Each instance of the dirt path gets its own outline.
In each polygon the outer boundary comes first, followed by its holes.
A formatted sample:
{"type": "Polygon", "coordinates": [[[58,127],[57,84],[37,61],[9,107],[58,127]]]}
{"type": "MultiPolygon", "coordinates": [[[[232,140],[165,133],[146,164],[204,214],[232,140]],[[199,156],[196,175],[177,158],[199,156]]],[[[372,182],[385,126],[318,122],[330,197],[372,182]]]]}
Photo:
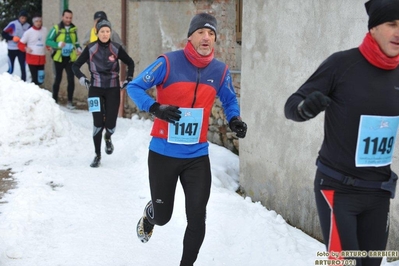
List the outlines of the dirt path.
{"type": "Polygon", "coordinates": [[[5,203],[7,202],[3,200],[4,194],[5,193],[10,189],[12,189],[16,187],[16,183],[13,177],[13,173],[11,170],[11,168],[7,169],[0,169],[0,204],[5,203]]]}

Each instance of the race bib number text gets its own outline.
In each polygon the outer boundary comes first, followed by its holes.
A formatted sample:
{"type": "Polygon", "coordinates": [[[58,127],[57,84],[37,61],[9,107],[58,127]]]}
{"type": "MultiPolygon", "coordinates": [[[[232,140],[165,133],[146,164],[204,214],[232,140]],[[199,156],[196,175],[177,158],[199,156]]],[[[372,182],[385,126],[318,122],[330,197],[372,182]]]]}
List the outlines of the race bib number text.
{"type": "Polygon", "coordinates": [[[356,152],[356,166],[359,167],[383,166],[391,164],[399,121],[399,116],[395,117],[376,116],[362,115],[360,120],[359,129],[356,152]]]}
{"type": "Polygon", "coordinates": [[[195,144],[199,142],[200,135],[202,126],[203,116],[203,108],[180,108],[179,110],[183,113],[179,121],[174,123],[169,123],[168,134],[168,142],[172,143],[181,144],[195,144]]]}
{"type": "Polygon", "coordinates": [[[89,112],[99,112],[101,111],[101,107],[100,98],[98,97],[91,97],[89,98],[88,99],[88,104],[89,112]]]}

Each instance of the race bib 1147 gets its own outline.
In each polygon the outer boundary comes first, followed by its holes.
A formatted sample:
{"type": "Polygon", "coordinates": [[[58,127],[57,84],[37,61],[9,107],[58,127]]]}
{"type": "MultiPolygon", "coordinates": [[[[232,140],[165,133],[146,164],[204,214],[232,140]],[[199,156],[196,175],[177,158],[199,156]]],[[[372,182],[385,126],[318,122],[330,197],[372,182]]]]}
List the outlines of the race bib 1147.
{"type": "Polygon", "coordinates": [[[169,123],[168,128],[168,142],[172,143],[181,144],[195,144],[199,142],[203,119],[203,108],[178,108],[182,113],[179,121],[174,123],[169,123]]]}

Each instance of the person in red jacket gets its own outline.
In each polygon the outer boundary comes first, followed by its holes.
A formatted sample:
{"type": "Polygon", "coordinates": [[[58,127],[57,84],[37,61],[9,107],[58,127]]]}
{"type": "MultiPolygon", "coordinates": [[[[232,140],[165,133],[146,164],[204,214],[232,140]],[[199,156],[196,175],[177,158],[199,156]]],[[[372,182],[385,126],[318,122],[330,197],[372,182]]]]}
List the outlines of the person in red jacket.
{"type": "Polygon", "coordinates": [[[28,64],[30,72],[31,72],[32,82],[40,86],[44,81],[45,74],[44,73],[44,69],[46,61],[46,47],[45,43],[47,34],[47,29],[44,27],[42,27],[42,16],[39,14],[35,14],[32,19],[33,26],[24,33],[18,44],[19,51],[26,52],[26,63],[28,64]]]}
{"type": "Polygon", "coordinates": [[[206,220],[206,210],[211,188],[211,170],[207,137],[209,118],[216,96],[221,100],[226,118],[232,131],[236,133],[237,138],[245,138],[248,126],[242,120],[228,65],[214,58],[214,49],[217,36],[217,21],[215,17],[206,13],[201,13],[193,16],[188,30],[186,46],[182,49],[166,53],[160,56],[133,80],[128,84],[127,92],[139,109],[150,112],[155,118],[151,132],[152,138],[149,147],[148,160],[149,180],[151,195],[151,199],[144,208],[143,216],[139,219],[136,229],[138,238],[144,243],[148,242],[152,235],[155,225],[162,226],[170,221],[173,211],[176,186],[179,179],[184,191],[187,220],[187,224],[183,242],[183,252],[179,266],[192,266],[196,260],[205,236],[206,220]],[[150,97],[146,91],[156,85],[157,93],[156,100],[150,97]]]}

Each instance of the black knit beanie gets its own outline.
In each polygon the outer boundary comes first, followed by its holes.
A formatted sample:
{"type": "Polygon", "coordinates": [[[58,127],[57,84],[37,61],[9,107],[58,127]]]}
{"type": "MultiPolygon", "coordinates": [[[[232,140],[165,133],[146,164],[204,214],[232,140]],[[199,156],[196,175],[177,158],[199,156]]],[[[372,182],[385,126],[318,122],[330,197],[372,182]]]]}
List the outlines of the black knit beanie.
{"type": "Polygon", "coordinates": [[[366,1],[365,5],[368,16],[369,14],[368,28],[369,30],[374,27],[379,25],[390,21],[399,20],[399,0],[371,0],[367,2],[366,1]]]}
{"type": "Polygon", "coordinates": [[[99,11],[95,12],[94,16],[94,20],[99,19],[106,19],[107,21],[107,16],[105,12],[103,11],[99,11]]]}
{"type": "Polygon", "coordinates": [[[18,18],[22,16],[27,17],[28,17],[28,14],[26,10],[21,10],[18,15],[18,18]]]}
{"type": "Polygon", "coordinates": [[[103,27],[109,27],[112,31],[111,24],[108,20],[104,19],[101,19],[97,22],[96,27],[97,32],[103,27]]]}
{"type": "Polygon", "coordinates": [[[216,41],[217,27],[217,22],[215,17],[209,14],[205,13],[201,13],[196,15],[192,18],[189,28],[188,35],[187,37],[189,37],[197,30],[201,28],[208,28],[215,32],[215,39],[216,41]]]}

